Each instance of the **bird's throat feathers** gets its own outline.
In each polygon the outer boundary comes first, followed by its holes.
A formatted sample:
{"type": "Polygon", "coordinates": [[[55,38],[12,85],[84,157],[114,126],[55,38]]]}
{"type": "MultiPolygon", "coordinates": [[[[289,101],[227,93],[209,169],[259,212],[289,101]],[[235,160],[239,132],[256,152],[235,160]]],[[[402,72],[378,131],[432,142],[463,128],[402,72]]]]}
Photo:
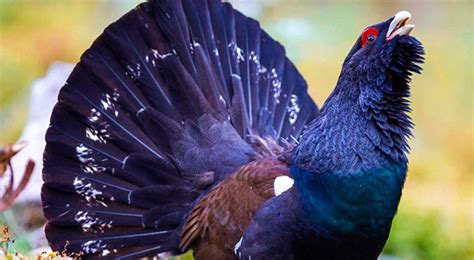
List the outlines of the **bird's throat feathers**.
{"type": "Polygon", "coordinates": [[[298,165],[300,168],[314,172],[328,172],[336,174],[349,175],[381,168],[393,164],[406,165],[409,148],[407,140],[411,135],[412,122],[408,114],[409,104],[406,98],[409,93],[403,95],[388,93],[383,89],[393,89],[392,83],[388,80],[379,86],[375,83],[362,86],[351,86],[341,87],[340,84],[365,84],[360,82],[346,81],[340,82],[321,110],[319,117],[310,124],[302,136],[298,145],[290,157],[291,164],[298,165]]]}
{"type": "Polygon", "coordinates": [[[373,54],[366,50],[351,51],[343,66],[337,85],[320,111],[320,115],[310,123],[301,137],[300,142],[294,151],[288,154],[289,162],[303,169],[313,172],[329,172],[337,174],[356,174],[362,171],[382,168],[391,164],[406,165],[409,148],[407,140],[410,136],[413,125],[408,113],[410,109],[408,98],[410,94],[409,84],[412,73],[418,73],[422,70],[417,64],[423,61],[423,47],[413,36],[395,39],[377,49],[372,49],[373,54]]]}
{"type": "Polygon", "coordinates": [[[295,187],[299,194],[307,214],[312,220],[316,221],[315,225],[336,236],[348,237],[352,235],[359,237],[367,235],[364,239],[372,239],[385,240],[397,209],[406,175],[408,161],[406,153],[409,148],[407,142],[412,124],[408,115],[409,106],[406,100],[393,102],[394,97],[380,93],[381,90],[366,86],[363,90],[353,87],[354,91],[335,92],[322,109],[319,117],[308,128],[291,158],[291,174],[295,182],[295,187]]]}
{"type": "Polygon", "coordinates": [[[405,37],[401,39],[397,38],[372,49],[360,49],[357,42],[344,63],[337,85],[322,108],[318,117],[309,124],[295,149],[286,155],[287,160],[291,167],[291,174],[294,179],[296,190],[309,217],[316,226],[336,235],[341,234],[346,237],[352,234],[359,238],[363,234],[374,236],[383,241],[387,238],[391,223],[397,209],[407,171],[407,153],[409,149],[407,140],[411,135],[412,124],[409,114],[409,83],[412,72],[420,72],[421,68],[415,64],[423,62],[423,47],[414,37],[405,37]]]}

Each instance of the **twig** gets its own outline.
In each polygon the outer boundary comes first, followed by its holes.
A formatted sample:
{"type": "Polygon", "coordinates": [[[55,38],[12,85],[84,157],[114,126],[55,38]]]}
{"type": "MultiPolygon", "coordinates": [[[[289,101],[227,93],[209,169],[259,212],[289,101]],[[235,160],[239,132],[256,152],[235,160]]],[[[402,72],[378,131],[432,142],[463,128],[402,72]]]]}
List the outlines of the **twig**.
{"type": "Polygon", "coordinates": [[[19,142],[14,144],[9,144],[4,147],[0,147],[0,177],[5,177],[5,173],[7,169],[10,169],[10,178],[0,201],[0,212],[2,212],[11,206],[15,200],[19,195],[25,188],[33,172],[34,167],[35,163],[31,160],[28,161],[22,178],[17,188],[14,187],[14,173],[13,169],[11,165],[11,158],[18,153],[21,149],[25,147],[26,143],[24,142],[19,142]]]}

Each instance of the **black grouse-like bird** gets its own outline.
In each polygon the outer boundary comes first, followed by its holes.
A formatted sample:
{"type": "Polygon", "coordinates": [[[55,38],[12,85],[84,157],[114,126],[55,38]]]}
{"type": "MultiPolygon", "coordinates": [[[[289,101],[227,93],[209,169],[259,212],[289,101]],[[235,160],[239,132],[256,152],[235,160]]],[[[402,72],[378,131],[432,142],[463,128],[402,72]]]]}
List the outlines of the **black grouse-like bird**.
{"type": "Polygon", "coordinates": [[[320,110],[308,95],[306,82],[286,55],[284,48],[259,27],[259,23],[234,10],[230,4],[214,0],[152,0],[137,7],[109,26],[84,54],[60,92],[46,137],[47,144],[44,156],[44,181],[42,197],[47,224],[46,235],[53,249],[98,258],[134,258],[153,255],[176,255],[192,249],[196,259],[376,259],[385,244],[400,198],[407,169],[408,138],[413,124],[409,117],[409,83],[412,73],[422,71],[418,65],[424,61],[422,44],[409,34],[414,26],[407,23],[411,15],[404,10],[388,20],[365,28],[344,60],[337,86],[320,110]]]}

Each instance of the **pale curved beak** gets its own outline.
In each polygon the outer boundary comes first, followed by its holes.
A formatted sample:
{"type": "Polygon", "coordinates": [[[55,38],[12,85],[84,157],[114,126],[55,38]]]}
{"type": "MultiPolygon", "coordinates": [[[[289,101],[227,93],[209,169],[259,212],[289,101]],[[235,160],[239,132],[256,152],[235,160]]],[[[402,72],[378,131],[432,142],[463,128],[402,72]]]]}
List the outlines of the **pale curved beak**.
{"type": "Polygon", "coordinates": [[[392,39],[396,36],[399,35],[399,36],[408,35],[412,31],[415,26],[416,25],[411,24],[407,24],[407,22],[412,18],[411,14],[407,11],[399,11],[395,16],[391,23],[390,22],[389,28],[386,35],[386,40],[388,41],[392,39]]]}

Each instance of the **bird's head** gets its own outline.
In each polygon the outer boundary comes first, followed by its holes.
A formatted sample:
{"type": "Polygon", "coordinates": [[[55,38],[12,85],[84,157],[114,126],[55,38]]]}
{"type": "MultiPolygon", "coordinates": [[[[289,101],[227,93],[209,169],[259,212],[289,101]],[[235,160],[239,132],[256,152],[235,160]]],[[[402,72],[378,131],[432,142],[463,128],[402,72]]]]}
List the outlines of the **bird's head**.
{"type": "Polygon", "coordinates": [[[424,53],[422,44],[416,39],[409,35],[415,26],[408,23],[411,18],[411,14],[406,11],[402,11],[385,21],[365,28],[360,35],[344,61],[342,75],[349,77],[344,79],[356,82],[360,85],[375,85],[385,92],[393,93],[394,92],[404,95],[408,94],[408,83],[413,72],[420,73],[422,69],[417,64],[422,63],[424,53]]]}
{"type": "Polygon", "coordinates": [[[361,158],[366,168],[380,166],[385,158],[391,158],[391,161],[403,162],[407,161],[406,153],[410,150],[406,139],[411,135],[412,123],[408,114],[410,110],[408,97],[410,93],[409,84],[412,73],[421,73],[421,68],[418,64],[422,63],[424,52],[422,44],[413,37],[409,35],[415,26],[407,23],[411,17],[410,13],[403,11],[383,22],[363,29],[356,42],[344,62],[340,76],[335,88],[321,109],[318,117],[308,125],[307,129],[300,139],[300,143],[295,154],[295,162],[308,164],[307,168],[316,169],[329,169],[334,172],[358,172],[361,166],[358,162],[361,158]],[[346,154],[347,151],[355,151],[352,158],[335,159],[331,154],[346,154]],[[325,156],[329,156],[328,163],[320,163],[325,156]],[[337,141],[341,145],[333,145],[337,141]]]}

